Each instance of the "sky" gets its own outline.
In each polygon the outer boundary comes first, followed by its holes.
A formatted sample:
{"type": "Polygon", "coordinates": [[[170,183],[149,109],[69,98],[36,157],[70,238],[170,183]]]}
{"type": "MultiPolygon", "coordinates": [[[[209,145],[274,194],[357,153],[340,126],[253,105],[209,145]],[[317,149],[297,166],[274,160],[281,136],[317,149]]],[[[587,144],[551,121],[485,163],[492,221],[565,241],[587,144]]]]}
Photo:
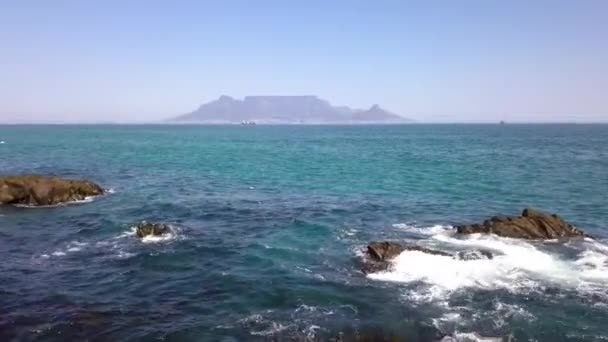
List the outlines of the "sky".
{"type": "Polygon", "coordinates": [[[549,1],[491,0],[428,1],[264,1],[157,1],[114,0],[94,1],[21,1],[0,1],[0,123],[69,122],[155,122],[185,113],[224,94],[239,98],[249,95],[317,95],[336,105],[367,108],[376,103],[393,112],[424,122],[608,122],[608,0],[549,1]]]}

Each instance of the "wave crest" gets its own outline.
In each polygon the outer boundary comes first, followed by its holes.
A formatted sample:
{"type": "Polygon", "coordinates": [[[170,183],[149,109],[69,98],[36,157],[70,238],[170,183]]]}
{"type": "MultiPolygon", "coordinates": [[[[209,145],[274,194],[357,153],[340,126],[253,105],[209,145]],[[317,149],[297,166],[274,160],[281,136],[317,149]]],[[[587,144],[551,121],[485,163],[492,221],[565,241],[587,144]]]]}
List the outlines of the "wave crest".
{"type": "Polygon", "coordinates": [[[418,228],[399,224],[394,226],[400,229],[427,234],[426,238],[417,241],[422,245],[427,245],[449,251],[476,249],[492,251],[494,257],[490,259],[462,260],[448,256],[428,254],[420,251],[406,250],[393,260],[393,267],[389,270],[367,275],[371,279],[385,281],[411,283],[417,282],[426,285],[423,292],[412,293],[415,300],[426,301],[444,297],[452,292],[462,288],[505,289],[513,292],[528,291],[543,285],[603,294],[608,300],[608,246],[598,241],[587,239],[565,246],[556,246],[555,242],[549,243],[520,240],[488,235],[473,234],[465,237],[456,236],[444,226],[436,226],[418,228]],[[575,249],[575,253],[560,253],[559,248],[575,249]]]}

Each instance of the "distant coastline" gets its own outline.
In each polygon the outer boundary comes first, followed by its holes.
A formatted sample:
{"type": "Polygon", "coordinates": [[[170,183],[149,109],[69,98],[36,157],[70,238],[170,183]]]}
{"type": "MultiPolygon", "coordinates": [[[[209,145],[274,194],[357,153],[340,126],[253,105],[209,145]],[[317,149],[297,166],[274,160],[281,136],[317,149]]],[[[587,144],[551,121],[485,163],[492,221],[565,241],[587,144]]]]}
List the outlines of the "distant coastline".
{"type": "Polygon", "coordinates": [[[202,105],[195,111],[167,120],[171,123],[239,124],[243,122],[248,122],[258,124],[351,124],[400,123],[408,123],[414,121],[388,111],[375,104],[368,109],[353,109],[347,106],[335,106],[325,100],[313,95],[289,96],[247,96],[242,100],[235,99],[229,96],[221,95],[218,99],[202,105]]]}
{"type": "MultiPolygon", "coordinates": [[[[256,125],[265,126],[362,126],[380,126],[385,125],[389,126],[396,125],[415,125],[419,126],[430,125],[473,125],[496,126],[514,126],[537,125],[608,125],[608,122],[509,122],[502,125],[496,122],[437,122],[409,121],[407,122],[358,122],[318,123],[274,123],[256,122],[256,125]]],[[[184,122],[168,121],[158,120],[160,121],[138,122],[0,122],[0,126],[240,126],[241,122],[184,122]]]]}

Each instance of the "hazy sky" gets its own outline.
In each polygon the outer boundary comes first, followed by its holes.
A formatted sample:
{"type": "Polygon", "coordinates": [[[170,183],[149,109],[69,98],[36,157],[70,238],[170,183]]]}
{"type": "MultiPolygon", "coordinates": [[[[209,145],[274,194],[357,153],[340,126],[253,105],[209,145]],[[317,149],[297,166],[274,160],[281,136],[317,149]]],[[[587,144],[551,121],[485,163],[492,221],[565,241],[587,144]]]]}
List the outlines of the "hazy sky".
{"type": "Polygon", "coordinates": [[[284,95],[315,94],[335,104],[366,108],[375,103],[405,116],[427,122],[480,121],[608,121],[608,1],[599,0],[545,1],[447,1],[127,1],[34,1],[0,1],[0,122],[47,122],[154,121],[188,112],[224,93],[239,98],[248,95],[284,95]]]}

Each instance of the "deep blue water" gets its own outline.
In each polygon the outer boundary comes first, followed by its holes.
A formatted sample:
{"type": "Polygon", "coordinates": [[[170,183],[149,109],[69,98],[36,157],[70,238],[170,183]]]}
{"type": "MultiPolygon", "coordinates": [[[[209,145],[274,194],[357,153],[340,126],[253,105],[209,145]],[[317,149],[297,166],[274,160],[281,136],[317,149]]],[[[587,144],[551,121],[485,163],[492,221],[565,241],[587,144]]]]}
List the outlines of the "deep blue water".
{"type": "Polygon", "coordinates": [[[165,340],[169,341],[326,340],[343,334],[346,340],[357,332],[425,341],[512,336],[521,341],[602,340],[608,338],[608,125],[407,125],[387,126],[0,126],[0,175],[31,173],[90,179],[113,192],[89,203],[53,208],[0,208],[0,340],[165,340]],[[495,214],[517,215],[526,205],[557,213],[597,238],[588,241],[531,243],[489,237],[459,239],[449,234],[450,225],[480,221],[495,214]],[[482,246],[496,250],[502,257],[474,264],[413,254],[401,257],[396,270],[389,274],[365,276],[360,270],[361,249],[371,240],[407,241],[445,250],[482,246]],[[173,224],[176,234],[160,241],[139,241],[130,228],[142,220],[173,224]]]}

